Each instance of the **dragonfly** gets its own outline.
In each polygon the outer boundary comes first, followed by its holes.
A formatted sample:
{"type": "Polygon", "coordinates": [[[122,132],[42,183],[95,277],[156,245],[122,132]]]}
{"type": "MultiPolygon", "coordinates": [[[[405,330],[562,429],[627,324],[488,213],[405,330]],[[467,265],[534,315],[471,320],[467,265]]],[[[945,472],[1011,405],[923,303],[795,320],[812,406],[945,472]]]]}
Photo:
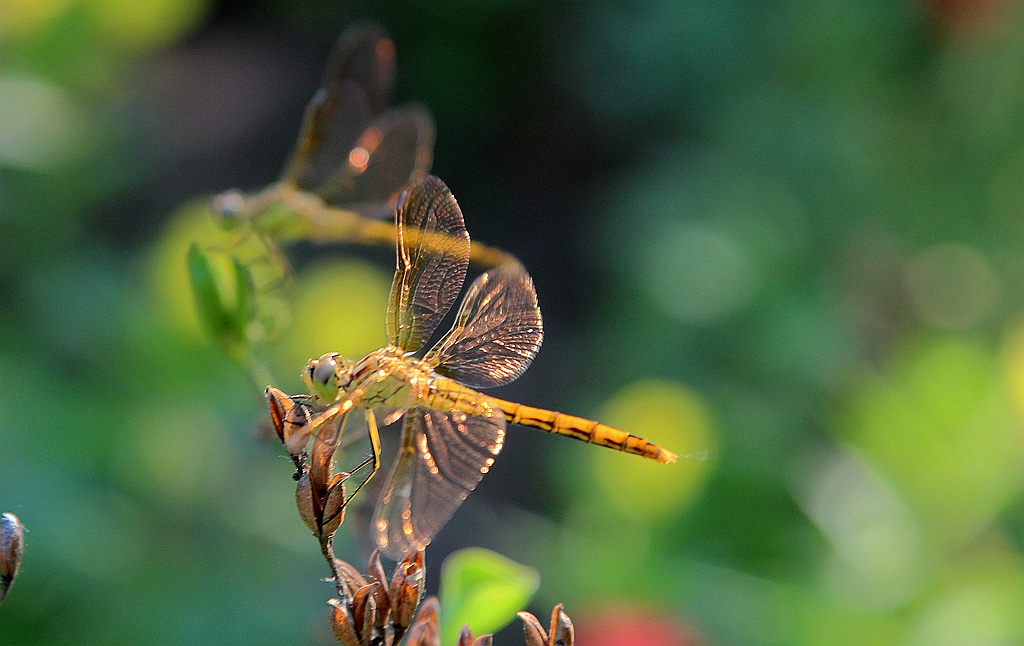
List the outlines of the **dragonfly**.
{"type": "Polygon", "coordinates": [[[364,484],[380,469],[379,417],[384,427],[402,420],[400,447],[378,501],[372,523],[374,541],[384,554],[396,559],[425,547],[492,466],[504,446],[507,423],[518,424],[667,463],[676,461],[677,455],[647,440],[596,421],[508,401],[482,393],[479,389],[503,386],[519,378],[535,358],[542,341],[542,319],[532,278],[518,261],[504,263],[481,274],[469,287],[456,313],[453,327],[432,345],[427,343],[455,302],[466,278],[471,244],[458,203],[440,178],[425,176],[401,193],[395,205],[397,263],[386,316],[387,345],[354,362],[332,352],[310,361],[301,373],[308,395],[290,396],[271,386],[266,392],[275,426],[293,457],[312,441],[315,447],[337,447],[348,434],[369,434],[372,455],[363,463],[371,468],[364,484]]]}
{"type": "MultiPolygon", "coordinates": [[[[296,143],[279,180],[250,196],[234,188],[212,198],[211,209],[227,227],[247,227],[263,240],[264,249],[260,260],[272,266],[288,267],[277,244],[305,239],[328,243],[394,245],[395,229],[390,220],[400,189],[430,172],[436,128],[427,108],[414,104],[388,108],[395,79],[395,44],[378,22],[366,20],[350,26],[338,39],[329,58],[320,87],[307,105],[296,143]]],[[[494,266],[508,259],[508,254],[477,244],[472,261],[483,266],[494,266]]]]}

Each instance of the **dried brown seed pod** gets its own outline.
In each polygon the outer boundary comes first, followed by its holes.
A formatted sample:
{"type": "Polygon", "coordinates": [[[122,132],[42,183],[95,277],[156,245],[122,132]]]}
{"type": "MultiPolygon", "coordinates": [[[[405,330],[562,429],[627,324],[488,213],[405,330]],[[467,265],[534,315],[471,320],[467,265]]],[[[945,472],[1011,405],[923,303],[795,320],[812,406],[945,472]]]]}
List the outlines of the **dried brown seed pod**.
{"type": "Polygon", "coordinates": [[[346,562],[336,558],[334,560],[334,571],[338,573],[342,578],[342,582],[346,587],[349,593],[349,597],[354,596],[357,591],[370,583],[353,566],[346,562]]]}
{"type": "Polygon", "coordinates": [[[318,439],[314,439],[310,451],[308,460],[309,464],[309,471],[312,485],[321,491],[326,492],[332,479],[334,473],[333,468],[333,459],[336,448],[318,439]]]}
{"type": "Polygon", "coordinates": [[[293,457],[300,455],[308,440],[308,435],[299,432],[312,418],[311,409],[306,405],[273,386],[268,386],[265,393],[270,411],[272,424],[279,439],[293,457]]]}
{"type": "MultiPolygon", "coordinates": [[[[440,640],[438,624],[439,607],[437,597],[428,597],[421,605],[415,621],[409,630],[406,646],[440,646],[440,640]]],[[[398,639],[396,636],[396,644],[398,639]]]]}
{"type": "Polygon", "coordinates": [[[4,599],[18,572],[23,552],[24,536],[24,529],[17,517],[10,513],[3,513],[0,517],[0,603],[4,599]]]}
{"type": "Polygon", "coordinates": [[[379,557],[379,550],[375,550],[371,555],[368,561],[368,576],[370,581],[379,584],[374,593],[377,610],[377,615],[376,626],[382,630],[390,614],[391,605],[389,597],[388,582],[379,557]]]}
{"type": "Polygon", "coordinates": [[[372,582],[357,591],[351,603],[351,608],[357,634],[360,636],[362,646],[368,646],[376,631],[376,625],[377,607],[375,599],[375,592],[380,587],[380,583],[372,582]]]}
{"type": "Polygon", "coordinates": [[[387,580],[380,558],[380,550],[378,549],[373,551],[368,560],[368,564],[367,573],[370,581],[375,581],[379,583],[383,586],[387,586],[387,580]]]}
{"type": "Polygon", "coordinates": [[[574,646],[574,627],[569,617],[564,613],[562,604],[557,604],[553,610],[550,631],[546,631],[535,616],[528,612],[523,611],[516,614],[524,623],[524,633],[527,646],[574,646]]]}
{"type": "Polygon", "coordinates": [[[550,641],[550,646],[573,646],[574,640],[574,627],[569,617],[563,610],[562,604],[557,604],[553,610],[549,637],[550,641]]]}
{"type": "Polygon", "coordinates": [[[296,491],[296,502],[300,516],[309,529],[316,535],[319,531],[319,514],[314,501],[313,491],[311,485],[308,473],[303,473],[297,482],[296,491]]]}
{"type": "Polygon", "coordinates": [[[345,473],[335,474],[325,486],[318,487],[312,477],[313,472],[307,468],[299,477],[296,488],[296,500],[300,517],[317,538],[328,536],[337,531],[344,519],[346,496],[345,481],[349,475],[345,473]]]}
{"type": "Polygon", "coordinates": [[[389,592],[391,607],[391,620],[395,634],[395,643],[399,642],[412,621],[424,593],[425,568],[423,551],[421,550],[407,556],[404,560],[397,564],[395,571],[392,576],[389,592]]]}
{"type": "Polygon", "coordinates": [[[524,629],[525,641],[527,646],[547,646],[548,644],[546,631],[535,616],[530,612],[522,611],[516,614],[524,623],[524,629]]]}
{"type": "Polygon", "coordinates": [[[344,520],[346,501],[346,488],[344,483],[349,474],[345,473],[339,473],[331,477],[326,493],[326,497],[323,501],[323,509],[321,514],[322,534],[326,536],[335,533],[344,520]]]}
{"type": "Polygon", "coordinates": [[[460,631],[457,642],[457,646],[491,646],[493,640],[493,636],[489,634],[482,635],[474,640],[474,636],[467,623],[465,624],[460,631]]]}
{"type": "Polygon", "coordinates": [[[344,646],[362,646],[359,636],[356,631],[355,624],[350,612],[349,605],[338,599],[332,599],[328,602],[331,607],[331,623],[332,631],[336,639],[344,646]]]}

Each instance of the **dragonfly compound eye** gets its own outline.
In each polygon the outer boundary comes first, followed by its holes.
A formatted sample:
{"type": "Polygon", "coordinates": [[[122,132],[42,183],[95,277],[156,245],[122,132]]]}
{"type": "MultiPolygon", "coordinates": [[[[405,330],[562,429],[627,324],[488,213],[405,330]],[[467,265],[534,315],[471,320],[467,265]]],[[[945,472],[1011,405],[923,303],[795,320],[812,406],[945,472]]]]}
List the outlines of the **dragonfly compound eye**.
{"type": "Polygon", "coordinates": [[[338,355],[334,353],[329,353],[310,363],[307,369],[315,394],[322,399],[329,401],[335,399],[339,390],[338,375],[338,355]]]}
{"type": "Polygon", "coordinates": [[[239,214],[244,206],[245,202],[245,197],[237,190],[232,189],[219,194],[212,198],[210,205],[213,212],[221,226],[228,228],[232,227],[238,223],[239,214]]]}

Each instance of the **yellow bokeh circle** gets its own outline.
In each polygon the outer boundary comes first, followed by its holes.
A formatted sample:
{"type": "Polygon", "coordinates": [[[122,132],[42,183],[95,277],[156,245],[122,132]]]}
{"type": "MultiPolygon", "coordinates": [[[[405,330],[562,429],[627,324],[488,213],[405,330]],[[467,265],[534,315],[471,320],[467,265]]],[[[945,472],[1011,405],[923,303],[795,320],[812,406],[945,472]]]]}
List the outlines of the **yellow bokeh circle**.
{"type": "Polygon", "coordinates": [[[46,28],[50,23],[64,12],[70,4],[70,0],[2,0],[0,4],[0,41],[14,38],[29,37],[46,28]]]}
{"type": "MultiPolygon", "coordinates": [[[[195,338],[206,338],[206,334],[199,320],[187,267],[186,258],[190,247],[194,242],[204,249],[229,249],[239,234],[227,232],[219,228],[210,217],[206,203],[196,202],[182,208],[174,214],[160,235],[149,256],[149,287],[159,314],[175,329],[185,336],[195,338]]],[[[209,254],[209,258],[214,267],[221,294],[227,300],[234,294],[233,275],[227,253],[209,254]]]]}
{"type": "Polygon", "coordinates": [[[706,457],[714,442],[711,418],[706,405],[696,393],[681,384],[664,380],[644,380],[628,385],[613,396],[602,409],[600,421],[643,437],[681,455],[676,464],[661,464],[608,450],[592,451],[590,465],[594,479],[607,495],[609,502],[622,510],[650,519],[665,515],[673,515],[687,507],[701,490],[710,470],[706,457]]]}
{"type": "Polygon", "coordinates": [[[297,293],[294,301],[292,324],[275,350],[279,355],[278,362],[282,369],[297,374],[306,361],[327,352],[337,352],[351,359],[359,359],[369,352],[385,345],[385,318],[391,279],[390,274],[381,268],[361,261],[344,260],[322,262],[305,271],[299,276],[297,293]]]}
{"type": "Polygon", "coordinates": [[[85,0],[84,7],[95,29],[107,40],[129,48],[141,50],[154,50],[174,41],[198,26],[209,10],[209,3],[205,0],[85,0]]]}

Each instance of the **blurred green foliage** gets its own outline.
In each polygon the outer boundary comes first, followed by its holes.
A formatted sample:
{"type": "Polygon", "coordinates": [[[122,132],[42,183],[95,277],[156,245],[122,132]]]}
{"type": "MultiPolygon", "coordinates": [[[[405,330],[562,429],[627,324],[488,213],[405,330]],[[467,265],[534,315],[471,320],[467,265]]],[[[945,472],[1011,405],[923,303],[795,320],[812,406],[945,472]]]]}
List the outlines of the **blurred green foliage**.
{"type": "Polygon", "coordinates": [[[189,249],[186,259],[196,310],[207,331],[225,350],[229,357],[234,358],[244,352],[243,348],[247,343],[246,327],[255,317],[256,294],[251,274],[237,258],[231,257],[231,272],[235,283],[226,289],[220,285],[208,255],[194,243],[189,249]]]}
{"type": "MultiPolygon", "coordinates": [[[[207,339],[203,319],[234,339],[275,336],[260,359],[280,387],[295,393],[304,361],[331,350],[358,357],[384,342],[384,311],[394,258],[386,252],[298,245],[287,250],[297,269],[291,308],[268,309],[263,329],[238,326],[248,287],[217,252],[190,264],[208,286],[198,315],[188,279],[188,248],[227,249],[238,240],[213,225],[201,196],[238,184],[250,190],[275,180],[331,41],[352,18],[373,14],[391,28],[398,50],[398,94],[429,106],[439,122],[435,170],[460,200],[471,236],[519,255],[535,279],[546,325],[546,343],[532,369],[502,396],[611,422],[693,458],[668,467],[515,428],[492,471],[428,551],[429,586],[435,586],[443,553],[481,544],[540,572],[535,615],[561,601],[581,632],[615,620],[627,637],[644,628],[667,644],[960,644],[1024,642],[1024,13],[1021,2],[729,2],[566,5],[535,2],[404,3],[9,0],[0,3],[0,510],[16,513],[28,530],[20,577],[0,611],[0,644],[329,643],[323,563],[294,509],[290,461],[260,435],[260,391],[207,339]]],[[[354,510],[339,537],[338,556],[363,563],[366,535],[354,510]]],[[[495,642],[521,643],[517,626],[495,642]]]]}
{"type": "Polygon", "coordinates": [[[441,620],[441,642],[447,644],[456,643],[459,632],[464,625],[469,625],[475,635],[492,633],[512,622],[518,612],[524,608],[536,590],[539,582],[538,573],[534,570],[516,563],[496,553],[479,548],[466,548],[450,555],[442,565],[440,586],[441,620]]]}

